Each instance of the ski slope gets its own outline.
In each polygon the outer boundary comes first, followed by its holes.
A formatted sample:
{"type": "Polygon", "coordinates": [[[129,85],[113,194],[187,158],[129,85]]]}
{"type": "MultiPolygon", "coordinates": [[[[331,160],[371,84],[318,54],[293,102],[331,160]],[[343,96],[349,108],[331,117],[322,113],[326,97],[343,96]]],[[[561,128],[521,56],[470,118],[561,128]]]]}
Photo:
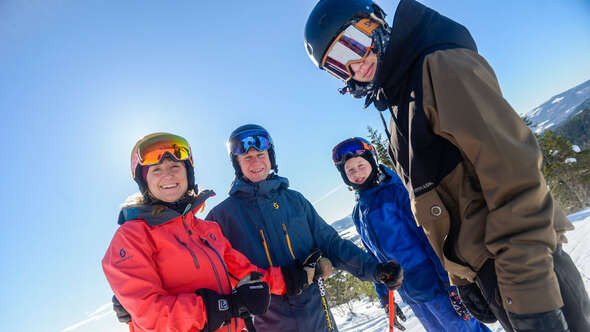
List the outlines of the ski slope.
{"type": "MultiPolygon", "coordinates": [[[[388,319],[383,310],[378,304],[373,304],[366,301],[357,301],[354,305],[354,314],[347,312],[343,307],[337,307],[332,310],[340,332],[380,332],[387,331],[388,327],[388,319]]],[[[566,234],[570,242],[565,244],[564,248],[569,254],[581,273],[583,279],[588,291],[590,284],[590,241],[584,239],[590,238],[590,208],[589,208],[567,216],[573,222],[576,229],[566,234]]],[[[425,331],[424,329],[409,307],[403,303],[400,298],[399,303],[407,318],[406,322],[402,324],[406,327],[406,332],[414,332],[425,331]]],[[[358,236],[353,225],[352,229],[348,228],[345,230],[347,237],[353,239],[358,236]]],[[[487,325],[494,332],[503,332],[504,330],[499,323],[487,325]]]]}

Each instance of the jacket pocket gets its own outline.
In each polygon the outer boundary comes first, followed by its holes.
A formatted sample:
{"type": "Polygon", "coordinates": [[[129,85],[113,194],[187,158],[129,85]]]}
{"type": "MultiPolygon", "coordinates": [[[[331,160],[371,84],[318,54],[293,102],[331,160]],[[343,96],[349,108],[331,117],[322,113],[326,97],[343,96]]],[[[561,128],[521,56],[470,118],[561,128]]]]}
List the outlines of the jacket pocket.
{"type": "Polygon", "coordinates": [[[426,235],[432,247],[436,253],[446,271],[463,279],[473,282],[476,274],[472,269],[467,266],[455,262],[448,258],[444,251],[445,243],[448,238],[450,226],[450,216],[446,208],[435,189],[430,191],[412,199],[412,210],[416,218],[416,223],[423,228],[426,235]]]}

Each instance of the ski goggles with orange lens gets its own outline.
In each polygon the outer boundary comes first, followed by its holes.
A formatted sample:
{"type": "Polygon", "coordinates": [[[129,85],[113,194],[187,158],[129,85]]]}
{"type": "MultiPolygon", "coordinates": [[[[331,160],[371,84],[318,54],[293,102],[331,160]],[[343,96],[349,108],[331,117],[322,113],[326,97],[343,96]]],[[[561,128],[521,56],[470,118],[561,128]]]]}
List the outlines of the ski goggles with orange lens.
{"type": "Polygon", "coordinates": [[[228,149],[231,154],[236,155],[242,155],[247,153],[250,148],[254,148],[259,151],[263,151],[269,149],[272,145],[272,141],[269,135],[266,131],[258,130],[249,130],[232,137],[228,143],[228,149]]]}
{"type": "Polygon", "coordinates": [[[364,139],[359,137],[355,137],[344,141],[335,146],[332,151],[332,156],[333,162],[337,165],[347,161],[350,158],[362,155],[365,151],[369,151],[374,154],[376,154],[376,151],[373,145],[371,145],[368,141],[364,139]]]}
{"type": "Polygon", "coordinates": [[[326,53],[322,61],[321,66],[329,73],[335,77],[342,80],[347,81],[354,75],[350,67],[351,64],[363,61],[372,47],[372,33],[380,24],[374,20],[368,19],[363,19],[349,26],[336,38],[326,53]]]}
{"type": "Polygon", "coordinates": [[[176,135],[165,133],[157,133],[155,134],[149,135],[141,139],[134,148],[131,159],[131,168],[134,179],[136,175],[135,172],[138,165],[147,166],[159,164],[164,156],[169,155],[174,161],[183,161],[188,160],[193,164],[192,154],[190,146],[184,138],[176,135]]]}

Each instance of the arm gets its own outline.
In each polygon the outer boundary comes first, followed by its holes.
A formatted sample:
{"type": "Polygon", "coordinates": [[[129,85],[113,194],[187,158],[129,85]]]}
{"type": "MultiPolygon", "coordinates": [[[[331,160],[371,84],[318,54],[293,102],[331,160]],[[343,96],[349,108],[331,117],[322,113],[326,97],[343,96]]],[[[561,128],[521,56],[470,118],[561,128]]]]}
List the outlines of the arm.
{"type": "Polygon", "coordinates": [[[174,330],[179,331],[200,330],[204,327],[206,320],[205,309],[202,299],[194,293],[185,293],[177,295],[171,295],[164,289],[152,257],[156,249],[145,224],[138,222],[128,222],[117,231],[102,261],[103,271],[116,296],[124,307],[131,315],[135,324],[148,331],[163,330],[174,330]]]}
{"type": "Polygon", "coordinates": [[[317,213],[309,201],[302,196],[301,197],[305,208],[306,216],[316,244],[323,252],[325,256],[329,259],[335,267],[347,271],[363,281],[367,281],[376,282],[375,273],[378,262],[350,241],[342,239],[335,230],[324,221],[317,213]]]}
{"type": "Polygon", "coordinates": [[[492,68],[477,54],[463,48],[436,52],[428,56],[424,68],[428,73],[434,96],[433,106],[425,109],[435,133],[446,138],[459,148],[477,175],[489,213],[487,217],[484,242],[495,259],[495,268],[504,305],[508,311],[519,313],[529,313],[549,311],[564,306],[553,268],[552,254],[556,245],[556,236],[553,225],[553,203],[540,169],[542,156],[534,136],[503,97],[492,68]],[[535,301],[534,293],[544,293],[547,300],[542,303],[535,301]]]}

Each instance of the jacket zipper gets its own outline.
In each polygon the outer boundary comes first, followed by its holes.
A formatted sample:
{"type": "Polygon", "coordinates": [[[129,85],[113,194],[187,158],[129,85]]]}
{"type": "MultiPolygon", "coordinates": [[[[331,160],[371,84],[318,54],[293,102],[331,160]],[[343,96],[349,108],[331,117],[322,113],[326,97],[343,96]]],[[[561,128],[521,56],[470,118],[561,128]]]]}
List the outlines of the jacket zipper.
{"type": "Polygon", "coordinates": [[[273,264],[270,255],[268,246],[265,238],[264,233],[262,229],[259,230],[262,239],[262,243],[265,249],[266,254],[271,268],[272,266],[273,268],[273,264]]]}
{"type": "Polygon", "coordinates": [[[285,224],[282,224],[282,228],[284,232],[285,237],[287,242],[288,248],[293,259],[294,260],[296,260],[296,258],[292,249],[290,238],[288,234],[287,229],[285,224]]]}
{"type": "Polygon", "coordinates": [[[174,236],[178,242],[186,248],[189,252],[192,258],[194,264],[197,270],[201,268],[200,267],[199,263],[195,254],[192,250],[185,242],[180,239],[178,235],[175,234],[174,236]]]}

